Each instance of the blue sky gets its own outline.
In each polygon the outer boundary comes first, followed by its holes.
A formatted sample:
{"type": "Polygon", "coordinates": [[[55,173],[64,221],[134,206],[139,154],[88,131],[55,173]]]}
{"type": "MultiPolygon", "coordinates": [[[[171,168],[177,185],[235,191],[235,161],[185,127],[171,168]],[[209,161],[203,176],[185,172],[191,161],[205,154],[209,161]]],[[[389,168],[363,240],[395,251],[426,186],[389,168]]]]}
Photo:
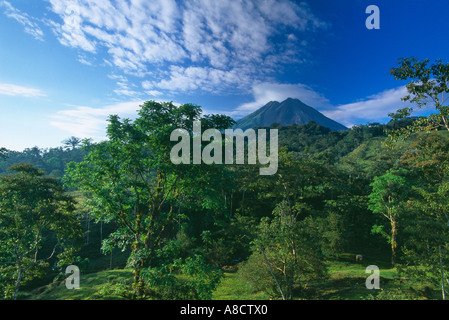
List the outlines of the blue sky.
{"type": "Polygon", "coordinates": [[[388,113],[402,107],[401,97],[405,95],[404,83],[395,80],[387,71],[397,64],[398,58],[411,56],[448,61],[449,0],[308,0],[304,1],[272,0],[219,1],[205,0],[107,0],[99,1],[77,0],[0,0],[0,146],[19,151],[29,147],[57,147],[68,136],[90,137],[97,141],[105,138],[106,119],[110,113],[132,118],[141,103],[146,100],[171,101],[178,103],[194,103],[202,106],[205,113],[225,113],[237,119],[248,114],[272,100],[280,101],[288,97],[298,98],[335,120],[348,126],[370,122],[386,122],[388,113]],[[365,11],[369,5],[377,5],[380,11],[380,29],[367,30],[365,22],[369,15],[365,11]]]}

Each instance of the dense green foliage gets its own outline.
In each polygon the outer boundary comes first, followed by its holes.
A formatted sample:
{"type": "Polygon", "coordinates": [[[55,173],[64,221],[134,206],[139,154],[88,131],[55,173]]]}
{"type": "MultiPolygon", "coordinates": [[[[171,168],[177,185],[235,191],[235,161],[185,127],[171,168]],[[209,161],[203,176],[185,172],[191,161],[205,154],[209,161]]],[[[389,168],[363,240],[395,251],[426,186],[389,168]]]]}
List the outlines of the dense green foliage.
{"type": "MultiPolygon", "coordinates": [[[[192,270],[191,264],[198,263],[197,268],[204,268],[202,260],[186,258],[186,266],[179,266],[179,259],[176,264],[172,261],[178,258],[181,250],[173,242],[178,220],[189,216],[189,211],[200,210],[209,211],[216,206],[217,199],[226,186],[227,181],[223,169],[218,166],[196,165],[175,165],[170,159],[170,150],[173,145],[170,139],[171,133],[177,129],[191,130],[193,122],[201,119],[204,127],[224,129],[232,125],[232,119],[222,116],[208,116],[200,118],[201,111],[198,106],[187,104],[177,107],[170,103],[159,103],[150,101],[142,105],[137,119],[133,122],[127,119],[122,120],[115,116],[110,117],[107,131],[108,140],[89,146],[89,154],[79,163],[70,163],[65,181],[86,194],[89,198],[87,202],[93,216],[99,221],[116,223],[117,228],[104,243],[103,250],[109,253],[114,247],[129,248],[131,252],[127,265],[134,270],[133,296],[139,299],[146,296],[145,282],[157,287],[163,278],[163,286],[169,278],[164,277],[173,269],[192,270]],[[186,203],[197,206],[192,210],[184,209],[186,203]]],[[[204,293],[198,292],[199,297],[203,297],[204,293]]]]}
{"type": "Polygon", "coordinates": [[[9,169],[15,173],[1,177],[0,185],[0,281],[2,290],[5,296],[16,299],[21,285],[40,275],[48,265],[48,261],[55,255],[59,255],[59,263],[66,261],[73,253],[74,242],[70,239],[76,239],[82,231],[79,222],[73,212],[75,208],[73,199],[67,195],[58,180],[50,177],[45,177],[43,173],[29,164],[22,164],[18,163],[9,169]]]}
{"type": "MultiPolygon", "coordinates": [[[[97,299],[106,297],[164,299],[211,299],[216,291],[224,296],[220,282],[231,283],[250,296],[279,299],[317,298],[330,297],[328,286],[345,283],[339,276],[346,267],[349,274],[357,254],[362,254],[367,264],[379,265],[388,275],[390,291],[372,292],[371,298],[395,299],[434,298],[438,289],[440,298],[446,299],[447,283],[446,269],[449,261],[449,128],[445,125],[448,117],[444,94],[448,93],[449,66],[438,62],[434,64],[412,58],[402,60],[390,72],[399,80],[413,80],[407,87],[411,95],[403,98],[422,108],[431,100],[436,112],[424,117],[411,117],[411,108],[399,110],[388,124],[370,123],[342,131],[332,131],[313,122],[302,125],[270,125],[279,131],[279,164],[277,174],[261,177],[258,165],[175,165],[169,160],[170,149],[176,142],[170,141],[170,133],[178,127],[191,131],[193,121],[201,119],[203,128],[229,128],[234,122],[226,116],[202,116],[200,107],[189,104],[175,106],[171,103],[145,102],[135,122],[111,115],[107,132],[108,140],[97,143],[72,137],[63,142],[64,147],[41,150],[36,147],[19,152],[1,150],[0,170],[1,176],[0,187],[5,193],[14,190],[13,176],[6,169],[15,163],[26,162],[35,165],[27,167],[35,179],[60,179],[76,200],[75,219],[84,229],[80,234],[86,242],[71,260],[85,271],[96,272],[115,267],[133,271],[133,279],[127,276],[123,282],[105,285],[96,294],[97,299]],[[228,273],[238,271],[230,278],[228,273]]],[[[0,203],[2,218],[12,214],[20,217],[28,211],[14,209],[14,203],[27,203],[35,197],[31,194],[14,199],[5,194],[0,203]]],[[[42,243],[53,243],[56,234],[52,224],[44,224],[50,233],[42,234],[42,243]]],[[[13,239],[12,226],[3,228],[1,242],[13,239]]],[[[64,276],[41,266],[39,275],[64,276]]],[[[5,288],[5,271],[0,284],[5,288]]]]}
{"type": "MultiPolygon", "coordinates": [[[[236,263],[240,264],[239,274],[255,292],[264,292],[276,299],[282,298],[279,286],[285,299],[311,295],[307,291],[315,281],[329,278],[325,261],[333,261],[348,252],[368,254],[372,248],[381,248],[384,257],[388,256],[387,238],[391,248],[390,222],[381,215],[375,216],[374,199],[378,188],[373,184],[383,176],[401,170],[407,170],[407,182],[422,189],[419,197],[416,189],[414,201],[418,204],[425,197],[437,197],[438,191],[433,183],[437,178],[437,168],[444,173],[447,137],[444,132],[421,136],[415,136],[397,145],[395,149],[386,148],[382,143],[387,137],[386,129],[405,127],[406,121],[400,120],[395,123],[360,126],[341,132],[334,132],[313,123],[278,127],[281,147],[278,172],[275,176],[260,177],[256,168],[247,165],[231,166],[223,172],[228,177],[224,186],[217,182],[215,186],[223,186],[220,191],[209,189],[198,198],[191,196],[201,189],[192,188],[176,201],[170,226],[155,254],[152,266],[146,265],[141,277],[153,289],[146,292],[150,297],[163,299],[208,298],[220,280],[220,270],[209,266],[219,266],[225,270],[236,263]],[[294,220],[289,222],[285,212],[294,212],[294,220]],[[197,264],[188,274],[184,266],[197,264]],[[204,291],[198,291],[200,281],[204,281],[204,291]],[[426,177],[420,184],[416,183],[416,177],[426,177]],[[417,172],[418,163],[426,175],[417,172]],[[278,249],[284,241],[285,249],[278,249]],[[275,261],[286,261],[281,266],[275,261]],[[292,244],[299,248],[293,252],[292,244]],[[421,149],[427,153],[416,154],[421,149]]],[[[126,233],[117,221],[107,218],[106,212],[96,199],[78,195],[78,219],[85,229],[84,236],[85,241],[76,263],[92,271],[98,271],[109,267],[109,255],[115,252],[115,265],[124,267],[127,255],[132,253],[132,242],[127,244],[126,233]],[[93,263],[101,258],[100,245],[106,261],[94,267],[93,263]],[[124,252],[113,251],[117,244],[124,252]]],[[[438,283],[439,271],[439,246],[431,253],[415,239],[425,235],[419,232],[425,226],[433,230],[441,216],[433,220],[417,210],[403,210],[398,223],[397,265],[407,276],[429,274],[422,269],[422,264],[409,264],[427,254],[427,270],[433,270],[434,283],[438,283]],[[423,222],[423,226],[404,222],[411,218],[423,222]],[[406,269],[402,263],[409,263],[406,269]]],[[[5,152],[9,157],[2,162],[3,167],[19,160],[33,162],[36,167],[47,168],[47,173],[55,172],[52,166],[44,167],[49,155],[54,156],[57,150],[62,162],[83,165],[86,160],[105,161],[103,144],[89,144],[81,148],[44,150],[34,154],[27,150],[23,152],[5,152]]],[[[118,283],[124,299],[133,297],[131,288],[118,283]]],[[[85,177],[107,187],[98,176],[88,170],[85,177]]],[[[439,203],[443,203],[444,189],[440,187],[439,203]]],[[[411,206],[401,201],[403,195],[397,199],[401,207],[411,206]]],[[[117,292],[118,288],[109,287],[107,292],[117,292]]],[[[110,204],[118,203],[114,197],[110,204]]],[[[137,159],[135,154],[128,159],[137,159]]]]}
{"type": "Polygon", "coordinates": [[[0,152],[0,174],[5,174],[10,166],[17,163],[28,163],[34,165],[36,168],[41,170],[52,177],[57,178],[62,178],[65,172],[67,164],[71,162],[80,162],[86,154],[85,150],[84,150],[79,147],[72,149],[67,149],[63,147],[50,148],[46,149],[41,149],[36,146],[34,147],[28,148],[20,152],[5,149],[4,152],[0,152]],[[4,159],[1,158],[3,154],[4,159]]]}
{"type": "MultiPolygon", "coordinates": [[[[324,262],[337,259],[345,252],[359,252],[369,255],[370,248],[381,248],[384,256],[388,256],[388,247],[383,236],[391,243],[389,233],[390,222],[384,217],[375,215],[374,204],[370,205],[370,198],[375,200],[376,188],[373,183],[394,170],[411,170],[416,154],[410,151],[432,146],[440,152],[429,151],[416,163],[422,163],[428,157],[439,157],[427,165],[441,166],[447,135],[442,132],[434,135],[412,138],[392,149],[386,148],[382,143],[387,137],[386,130],[406,126],[408,120],[399,120],[386,125],[372,124],[340,132],[331,131],[312,122],[305,125],[273,126],[278,128],[281,146],[278,172],[275,176],[260,177],[256,168],[247,165],[231,166],[225,172],[228,177],[224,186],[217,182],[221,189],[208,189],[199,199],[191,196],[201,189],[193,188],[175,202],[171,225],[155,253],[156,261],[144,268],[142,277],[152,289],[146,293],[155,298],[168,299],[209,297],[221,278],[219,270],[210,266],[226,267],[242,261],[239,273],[253,290],[266,292],[274,298],[282,298],[279,286],[285,299],[308,295],[306,288],[317,279],[326,279],[327,268],[324,262]],[[198,264],[192,270],[204,269],[206,273],[186,273],[184,264],[198,264]],[[198,281],[204,281],[205,291],[198,292],[198,281]],[[292,212],[294,219],[289,222],[285,212],[292,212]],[[284,240],[286,249],[278,250],[284,240]],[[281,267],[276,261],[285,261],[281,267]],[[292,244],[299,249],[293,251],[292,244]]],[[[76,264],[92,264],[101,257],[100,245],[106,262],[86,269],[97,271],[109,267],[109,255],[115,252],[118,259],[124,254],[123,262],[115,265],[125,266],[126,255],[132,254],[132,242],[127,242],[126,233],[119,223],[105,215],[108,211],[93,198],[77,196],[79,221],[85,228],[85,242],[76,264]],[[112,249],[118,245],[125,253],[112,249]],[[102,237],[98,236],[101,224],[102,237]]],[[[106,145],[99,143],[71,149],[60,148],[19,152],[6,152],[7,158],[1,165],[9,165],[15,161],[31,162],[51,173],[55,171],[46,160],[60,156],[60,162],[73,162],[69,169],[79,162],[78,167],[90,159],[106,163],[114,163],[104,157],[106,145]]],[[[405,225],[400,221],[399,229],[397,258],[400,264],[426,252],[412,240],[423,235],[414,229],[422,230],[417,224],[405,225]]],[[[84,174],[92,182],[107,186],[91,169],[84,174]]],[[[401,220],[410,217],[426,219],[422,214],[405,210],[401,220]]],[[[121,285],[124,298],[133,296],[129,287],[121,285]]],[[[429,262],[428,268],[434,267],[434,282],[438,277],[439,266],[429,262]]],[[[420,263],[414,271],[418,276],[423,274],[420,263]]],[[[137,158],[134,154],[127,158],[136,162],[137,158]]],[[[433,253],[434,259],[439,258],[438,250],[433,253]]],[[[125,152],[117,152],[118,157],[126,156],[125,152]]],[[[119,202],[112,196],[111,205],[119,202]]],[[[409,179],[416,178],[417,173],[413,176],[407,175],[409,179]]],[[[119,180],[123,177],[122,173],[116,175],[119,180]]],[[[428,174],[436,172],[429,167],[428,174]]],[[[118,163],[127,163],[122,158],[118,163]]],[[[130,151],[139,153],[138,148],[130,151]]],[[[105,193],[99,189],[100,195],[105,193]]]]}

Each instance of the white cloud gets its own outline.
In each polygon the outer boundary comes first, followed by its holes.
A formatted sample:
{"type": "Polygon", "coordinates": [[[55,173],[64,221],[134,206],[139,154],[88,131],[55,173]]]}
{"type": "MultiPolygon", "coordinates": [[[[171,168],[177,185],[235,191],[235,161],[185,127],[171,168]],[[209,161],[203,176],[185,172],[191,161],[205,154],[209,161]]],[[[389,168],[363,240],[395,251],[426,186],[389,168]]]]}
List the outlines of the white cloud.
{"type": "Polygon", "coordinates": [[[42,30],[39,25],[35,22],[33,18],[17,9],[12,6],[8,1],[0,1],[0,7],[4,7],[4,12],[7,17],[14,19],[24,27],[25,32],[33,36],[37,40],[44,41],[44,34],[42,30]]]}
{"type": "Polygon", "coordinates": [[[59,36],[60,42],[64,45],[95,53],[101,47],[106,48],[113,64],[127,72],[141,72],[146,68],[144,64],[165,61],[176,61],[183,56],[182,49],[170,36],[176,31],[172,24],[176,21],[177,11],[174,1],[165,0],[153,1],[133,1],[129,2],[121,0],[109,1],[50,0],[53,12],[61,17],[63,23],[53,23],[54,30],[59,36]]]}
{"type": "Polygon", "coordinates": [[[255,79],[265,79],[268,73],[275,71],[274,66],[280,67],[283,62],[300,61],[305,38],[310,37],[306,32],[326,28],[327,24],[315,16],[304,2],[300,4],[287,0],[256,0],[238,1],[187,0],[180,3],[174,0],[155,0],[151,1],[137,0],[109,0],[99,1],[77,0],[50,0],[51,10],[60,17],[60,21],[49,22],[63,45],[79,49],[91,54],[108,53],[103,59],[126,73],[142,77],[151,84],[152,91],[177,90],[183,91],[200,90],[214,92],[228,88],[247,90],[255,79]]]}
{"type": "Polygon", "coordinates": [[[298,5],[290,1],[276,1],[272,0],[260,1],[221,1],[197,0],[187,2],[183,15],[183,24],[184,44],[193,61],[206,60],[215,68],[241,67],[249,63],[254,66],[263,64],[267,58],[274,56],[281,60],[285,58],[291,54],[283,48],[285,42],[280,41],[280,45],[276,42],[271,41],[271,37],[282,34],[286,29],[290,31],[285,40],[294,32],[300,36],[299,32],[311,31],[319,27],[324,27],[325,23],[315,16],[307,5],[303,3],[298,5]]]}
{"type": "Polygon", "coordinates": [[[152,89],[154,88],[152,83],[151,82],[146,80],[141,83],[143,89],[145,89],[145,93],[151,96],[160,96],[164,94],[160,91],[152,89]]]}
{"type": "Polygon", "coordinates": [[[4,83],[0,83],[0,95],[16,96],[31,97],[44,97],[47,95],[39,89],[27,87],[11,84],[4,83]]]}
{"type": "Polygon", "coordinates": [[[189,67],[174,66],[170,67],[168,77],[158,81],[145,81],[144,84],[147,87],[153,87],[161,90],[176,91],[193,91],[198,90],[217,93],[229,90],[234,90],[236,89],[243,90],[250,85],[251,81],[250,77],[244,73],[240,73],[238,69],[226,71],[220,69],[208,67],[199,67],[191,66],[189,67]],[[231,88],[233,84],[235,87],[231,88]]]}
{"type": "Polygon", "coordinates": [[[94,65],[93,62],[89,61],[87,57],[85,55],[81,55],[81,53],[78,57],[78,61],[83,64],[88,66],[92,66],[94,65]]]}
{"type": "Polygon", "coordinates": [[[85,106],[75,106],[71,105],[72,109],[58,111],[57,113],[51,116],[52,120],[50,122],[51,125],[65,131],[70,135],[85,138],[91,138],[99,140],[105,139],[105,135],[107,123],[107,119],[109,115],[116,114],[122,117],[127,117],[131,118],[136,115],[140,105],[143,104],[143,101],[138,100],[134,101],[122,102],[97,108],[85,106]]]}
{"type": "Polygon", "coordinates": [[[363,122],[364,123],[367,121],[372,122],[379,121],[382,119],[388,118],[388,114],[410,105],[400,99],[407,95],[407,90],[404,86],[398,88],[386,90],[380,93],[370,96],[363,100],[352,103],[337,106],[332,109],[322,111],[326,116],[340,122],[345,125],[349,126],[363,122]]]}
{"type": "Polygon", "coordinates": [[[160,91],[154,90],[148,90],[144,92],[149,95],[154,97],[163,95],[164,94],[160,91]]]}
{"type": "Polygon", "coordinates": [[[120,96],[126,96],[130,97],[139,98],[142,96],[142,93],[138,87],[138,86],[130,82],[126,76],[113,74],[108,76],[108,78],[109,78],[116,81],[116,89],[113,90],[113,92],[120,96]]]}
{"type": "Polygon", "coordinates": [[[147,81],[143,81],[141,84],[143,88],[148,90],[153,88],[153,86],[150,81],[146,80],[147,81]]]}

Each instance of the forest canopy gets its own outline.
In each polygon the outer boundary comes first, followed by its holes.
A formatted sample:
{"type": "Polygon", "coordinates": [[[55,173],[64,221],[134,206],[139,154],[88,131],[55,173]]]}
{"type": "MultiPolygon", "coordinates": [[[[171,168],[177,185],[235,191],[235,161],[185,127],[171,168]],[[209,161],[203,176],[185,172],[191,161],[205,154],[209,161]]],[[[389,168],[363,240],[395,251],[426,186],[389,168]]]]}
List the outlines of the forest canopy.
{"type": "Polygon", "coordinates": [[[330,298],[323,288],[331,287],[337,290],[342,280],[336,276],[342,269],[361,265],[354,259],[362,257],[392,274],[387,291],[365,292],[363,298],[392,299],[409,298],[423,299],[446,298],[449,239],[449,137],[447,96],[449,76],[449,64],[409,58],[400,60],[391,73],[397,80],[408,81],[406,101],[412,102],[416,108],[433,107],[432,115],[418,117],[412,116],[413,107],[390,114],[391,122],[359,125],[343,131],[332,131],[313,122],[301,125],[270,125],[279,132],[279,167],[275,175],[259,176],[257,165],[205,165],[176,165],[170,161],[170,149],[176,142],[170,141],[170,133],[177,128],[191,129],[194,121],[202,121],[203,131],[212,128],[223,130],[232,126],[235,121],[224,115],[202,115],[201,107],[193,104],[175,105],[170,102],[147,101],[142,105],[135,120],[122,119],[115,115],[108,117],[107,140],[99,142],[69,136],[58,148],[41,149],[37,146],[20,152],[0,149],[0,174],[0,247],[5,248],[0,254],[0,287],[5,298],[20,298],[21,285],[28,283],[27,290],[38,284],[32,279],[61,280],[66,264],[76,264],[90,274],[112,268],[114,256],[117,268],[133,272],[126,282],[105,286],[96,297],[114,295],[124,299],[211,299],[229,277],[246,284],[248,294],[261,293],[268,299],[330,298]],[[110,256],[109,263],[99,262],[110,256]],[[59,253],[52,254],[51,246],[59,253]]]}

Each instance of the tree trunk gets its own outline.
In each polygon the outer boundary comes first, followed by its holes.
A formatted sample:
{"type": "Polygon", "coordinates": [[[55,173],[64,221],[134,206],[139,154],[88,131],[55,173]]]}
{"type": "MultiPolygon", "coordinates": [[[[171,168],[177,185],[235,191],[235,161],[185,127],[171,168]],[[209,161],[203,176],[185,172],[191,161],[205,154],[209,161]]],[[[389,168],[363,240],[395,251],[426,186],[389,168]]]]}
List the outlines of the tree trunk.
{"type": "Polygon", "coordinates": [[[17,300],[17,298],[21,281],[23,276],[22,269],[21,265],[19,265],[19,272],[18,277],[15,283],[14,291],[13,300],[17,300]]]}
{"type": "Polygon", "coordinates": [[[397,234],[397,222],[393,220],[391,223],[391,229],[392,227],[391,234],[391,241],[392,259],[392,267],[396,266],[395,265],[396,259],[396,254],[397,242],[396,238],[397,234]]]}
{"type": "Polygon", "coordinates": [[[290,284],[290,295],[289,300],[293,300],[293,292],[295,280],[296,268],[297,264],[297,260],[296,245],[294,239],[291,240],[292,248],[293,264],[292,266],[290,284]]]}
{"type": "MultiPolygon", "coordinates": [[[[133,271],[134,276],[133,285],[132,283],[133,293],[133,299],[139,299],[143,298],[144,294],[144,281],[141,276],[141,274],[144,268],[144,262],[142,258],[139,258],[136,262],[136,264],[133,271]]],[[[136,241],[136,242],[133,247],[133,254],[137,257],[142,249],[140,247],[139,242],[136,241]]]]}
{"type": "Polygon", "coordinates": [[[283,300],[287,300],[286,299],[279,283],[276,277],[273,272],[270,264],[267,258],[266,257],[265,253],[262,247],[260,245],[260,249],[264,257],[266,263],[272,276],[275,281],[278,288],[281,294],[283,300]]]}
{"type": "Polygon", "coordinates": [[[442,299],[445,300],[446,300],[446,296],[444,280],[444,273],[442,260],[441,249],[441,245],[439,245],[439,249],[440,263],[441,279],[442,295],[442,299]]]}
{"type": "Polygon", "coordinates": [[[139,261],[133,272],[134,274],[134,279],[132,287],[133,287],[133,299],[139,299],[144,297],[144,282],[141,276],[141,275],[143,268],[143,262],[144,261],[140,260],[139,261]]]}

